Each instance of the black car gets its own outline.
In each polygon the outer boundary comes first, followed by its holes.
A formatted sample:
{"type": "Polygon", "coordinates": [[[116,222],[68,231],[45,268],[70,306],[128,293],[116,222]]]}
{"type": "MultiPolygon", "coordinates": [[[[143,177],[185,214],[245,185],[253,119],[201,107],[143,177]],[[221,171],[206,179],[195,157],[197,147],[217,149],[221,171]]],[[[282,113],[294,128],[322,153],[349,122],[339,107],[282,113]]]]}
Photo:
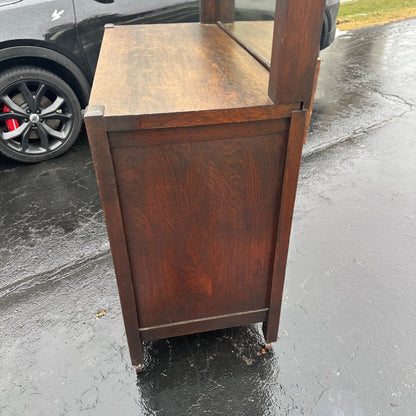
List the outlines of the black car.
{"type": "MultiPolygon", "coordinates": [[[[195,22],[199,20],[199,1],[155,0],[0,0],[0,152],[15,160],[25,162],[36,162],[56,157],[70,148],[77,138],[82,124],[82,110],[87,104],[105,23],[124,24],[195,22]]],[[[251,3],[256,7],[246,7],[243,0],[240,8],[237,0],[236,18],[242,20],[273,19],[273,0],[262,0],[251,3]]],[[[335,24],[340,0],[327,0],[321,39],[321,49],[327,47],[333,40],[335,33],[335,24]]]]}

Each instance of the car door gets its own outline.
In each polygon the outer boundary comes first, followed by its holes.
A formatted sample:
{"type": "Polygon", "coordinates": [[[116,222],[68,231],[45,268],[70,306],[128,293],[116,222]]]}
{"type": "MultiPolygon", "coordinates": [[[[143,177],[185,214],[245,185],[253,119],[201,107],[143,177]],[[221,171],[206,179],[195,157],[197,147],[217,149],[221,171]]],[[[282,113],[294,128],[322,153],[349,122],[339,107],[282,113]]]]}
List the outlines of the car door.
{"type": "Polygon", "coordinates": [[[198,1],[161,0],[73,0],[74,4],[78,31],[81,43],[92,73],[94,73],[97,62],[104,29],[105,24],[109,23],[120,24],[130,24],[153,23],[197,21],[199,12],[198,1]]]}
{"type": "MultiPolygon", "coordinates": [[[[79,63],[77,53],[80,49],[78,43],[78,37],[75,28],[75,18],[72,0],[0,0],[0,39],[1,49],[12,47],[33,45],[39,46],[57,51],[62,54],[79,63]]],[[[81,59],[85,58],[81,54],[81,59]]]]}

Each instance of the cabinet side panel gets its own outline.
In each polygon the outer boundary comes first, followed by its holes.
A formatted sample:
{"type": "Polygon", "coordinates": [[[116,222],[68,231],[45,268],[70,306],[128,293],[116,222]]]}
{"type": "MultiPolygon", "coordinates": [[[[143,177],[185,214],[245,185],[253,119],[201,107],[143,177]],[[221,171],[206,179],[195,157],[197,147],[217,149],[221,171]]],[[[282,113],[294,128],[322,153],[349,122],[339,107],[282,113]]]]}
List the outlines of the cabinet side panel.
{"type": "Polygon", "coordinates": [[[185,143],[159,144],[116,149],[112,150],[131,264],[141,328],[207,317],[261,309],[267,307],[275,244],[276,214],[280,196],[287,132],[257,136],[185,143]]]}

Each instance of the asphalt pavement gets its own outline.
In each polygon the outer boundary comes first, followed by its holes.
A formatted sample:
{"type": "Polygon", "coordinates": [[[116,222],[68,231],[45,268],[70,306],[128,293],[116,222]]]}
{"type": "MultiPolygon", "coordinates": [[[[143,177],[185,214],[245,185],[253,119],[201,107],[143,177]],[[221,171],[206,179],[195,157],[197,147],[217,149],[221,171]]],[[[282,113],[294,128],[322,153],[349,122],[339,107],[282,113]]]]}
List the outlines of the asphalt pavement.
{"type": "Polygon", "coordinates": [[[0,157],[0,416],[75,415],[225,415],[276,416],[285,415],[336,416],[391,415],[414,416],[416,412],[416,228],[416,19],[337,35],[334,44],[322,53],[323,62],[308,140],[304,150],[295,209],[279,336],[270,353],[259,352],[263,339],[258,325],[236,328],[146,343],[144,372],[137,376],[131,367],[102,210],[86,136],[82,134],[75,147],[61,158],[34,165],[22,165],[0,157]],[[99,319],[95,315],[102,310],[107,311],[99,319]]]}

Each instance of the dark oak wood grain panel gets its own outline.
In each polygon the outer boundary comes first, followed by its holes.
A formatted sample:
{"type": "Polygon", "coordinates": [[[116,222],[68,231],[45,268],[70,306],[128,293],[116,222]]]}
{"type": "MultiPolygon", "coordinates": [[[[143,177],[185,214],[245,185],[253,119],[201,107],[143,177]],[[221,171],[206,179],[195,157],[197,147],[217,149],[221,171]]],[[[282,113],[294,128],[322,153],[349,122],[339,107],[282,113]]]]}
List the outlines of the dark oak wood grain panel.
{"type": "Polygon", "coordinates": [[[275,217],[279,200],[285,148],[282,144],[281,133],[259,136],[189,143],[180,143],[130,148],[114,148],[112,151],[132,268],[141,328],[207,317],[266,308],[268,301],[268,289],[274,255],[275,217]]]}

